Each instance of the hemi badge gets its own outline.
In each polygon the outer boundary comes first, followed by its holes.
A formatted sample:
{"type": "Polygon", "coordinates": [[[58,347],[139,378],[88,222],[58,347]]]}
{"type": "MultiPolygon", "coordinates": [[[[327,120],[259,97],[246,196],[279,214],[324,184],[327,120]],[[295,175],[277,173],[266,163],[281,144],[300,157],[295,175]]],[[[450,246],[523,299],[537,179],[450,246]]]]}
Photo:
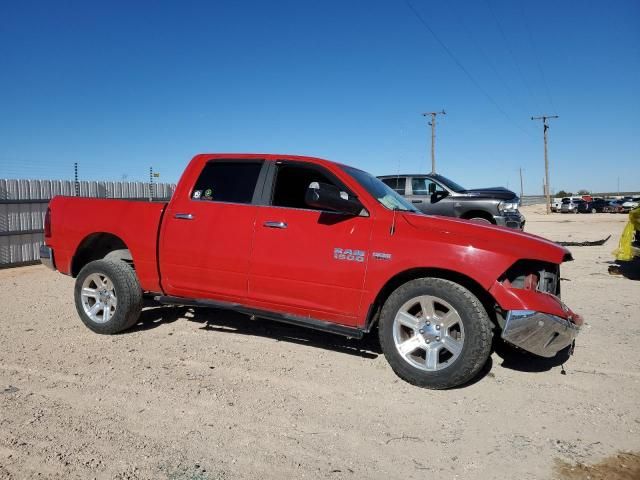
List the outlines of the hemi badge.
{"type": "Polygon", "coordinates": [[[376,259],[383,260],[391,260],[392,256],[392,255],[388,253],[378,252],[372,252],[372,257],[376,259]]]}

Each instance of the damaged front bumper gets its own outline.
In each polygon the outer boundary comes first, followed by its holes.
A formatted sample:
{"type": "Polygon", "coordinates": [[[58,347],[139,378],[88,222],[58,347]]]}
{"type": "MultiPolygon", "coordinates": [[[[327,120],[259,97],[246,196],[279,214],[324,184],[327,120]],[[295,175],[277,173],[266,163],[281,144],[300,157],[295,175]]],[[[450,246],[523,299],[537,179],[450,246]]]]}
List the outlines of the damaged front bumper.
{"type": "Polygon", "coordinates": [[[500,215],[496,215],[493,217],[496,225],[515,229],[524,230],[525,222],[525,217],[518,211],[514,212],[506,212],[500,215]]]}
{"type": "Polygon", "coordinates": [[[560,351],[573,343],[580,329],[581,319],[576,317],[577,322],[554,315],[530,310],[512,310],[507,312],[502,332],[502,338],[506,341],[536,355],[544,357],[553,357],[560,351]]]}

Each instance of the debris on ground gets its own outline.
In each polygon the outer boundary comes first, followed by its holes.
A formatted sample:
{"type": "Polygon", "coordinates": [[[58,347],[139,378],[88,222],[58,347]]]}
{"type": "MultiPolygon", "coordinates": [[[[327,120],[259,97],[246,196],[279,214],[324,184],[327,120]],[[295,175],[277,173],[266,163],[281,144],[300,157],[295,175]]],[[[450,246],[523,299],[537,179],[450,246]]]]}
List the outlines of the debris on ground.
{"type": "Polygon", "coordinates": [[[612,236],[610,235],[605,238],[600,240],[576,242],[577,241],[563,241],[555,242],[563,246],[600,246],[605,244],[609,239],[612,236]]]}
{"type": "Polygon", "coordinates": [[[580,480],[584,479],[599,480],[632,480],[640,478],[640,456],[636,453],[623,452],[591,465],[580,463],[573,465],[563,461],[557,461],[555,468],[556,474],[555,478],[562,480],[580,480]]]}

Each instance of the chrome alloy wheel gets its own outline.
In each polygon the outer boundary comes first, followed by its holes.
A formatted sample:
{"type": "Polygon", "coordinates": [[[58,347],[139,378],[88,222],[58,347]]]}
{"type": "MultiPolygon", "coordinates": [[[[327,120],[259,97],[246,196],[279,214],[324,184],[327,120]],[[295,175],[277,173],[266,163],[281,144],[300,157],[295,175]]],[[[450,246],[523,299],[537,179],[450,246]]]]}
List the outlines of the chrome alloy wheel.
{"type": "Polygon", "coordinates": [[[87,276],[82,285],[81,295],[82,305],[85,313],[93,322],[100,323],[105,323],[109,321],[115,313],[117,306],[117,301],[116,292],[112,281],[105,274],[94,273],[87,276]]]}
{"type": "Polygon", "coordinates": [[[416,368],[426,371],[438,371],[450,366],[461,354],[464,342],[464,327],[459,314],[450,304],[439,297],[425,295],[416,297],[408,301],[398,310],[393,323],[393,339],[397,350],[405,361],[416,368]]]}

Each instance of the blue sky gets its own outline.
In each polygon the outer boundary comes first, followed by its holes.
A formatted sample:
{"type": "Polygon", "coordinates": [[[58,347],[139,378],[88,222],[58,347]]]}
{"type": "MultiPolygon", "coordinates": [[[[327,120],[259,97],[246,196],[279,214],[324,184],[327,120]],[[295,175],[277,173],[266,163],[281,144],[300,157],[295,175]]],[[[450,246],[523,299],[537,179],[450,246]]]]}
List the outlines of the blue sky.
{"type": "Polygon", "coordinates": [[[271,152],[321,156],[381,174],[430,170],[428,125],[420,112],[445,109],[437,130],[437,170],[469,187],[504,185],[519,190],[518,167],[524,168],[525,193],[540,193],[543,174],[542,126],[529,117],[543,113],[561,115],[550,123],[551,189],[617,190],[618,176],[622,190],[640,190],[640,1],[554,1],[520,2],[503,0],[451,1],[411,0],[412,4],[458,62],[454,61],[403,0],[335,1],[94,2],[84,1],[34,2],[1,0],[0,5],[0,177],[71,178],[75,161],[79,162],[81,178],[145,180],[150,164],[161,173],[160,181],[176,181],[190,157],[199,152],[271,152]]]}

